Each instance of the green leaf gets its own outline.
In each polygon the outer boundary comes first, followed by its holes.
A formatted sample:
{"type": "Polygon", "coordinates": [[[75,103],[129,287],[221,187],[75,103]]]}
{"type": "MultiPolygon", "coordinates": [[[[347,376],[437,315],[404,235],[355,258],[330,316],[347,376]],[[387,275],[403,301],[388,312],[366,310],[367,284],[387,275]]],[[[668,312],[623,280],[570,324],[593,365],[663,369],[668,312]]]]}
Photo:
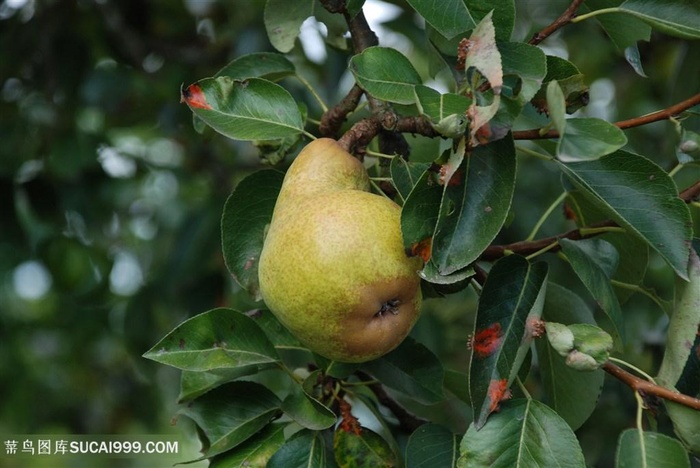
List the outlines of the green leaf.
{"type": "Polygon", "coordinates": [[[268,425],[260,431],[234,449],[216,456],[210,460],[209,468],[264,468],[272,456],[284,443],[284,434],[285,424],[273,424],[268,425]]]}
{"type": "Polygon", "coordinates": [[[228,198],[224,207],[221,223],[221,235],[224,260],[229,271],[235,280],[257,300],[260,299],[258,276],[258,262],[263,245],[266,226],[270,223],[275,204],[284,178],[284,174],[273,170],[264,170],[252,174],[241,181],[228,198]]]}
{"type": "MultiPolygon", "coordinates": [[[[638,41],[649,41],[651,36],[651,27],[642,21],[627,14],[617,13],[601,15],[596,16],[596,19],[618,49],[625,54],[625,58],[639,75],[645,77],[641,62],[637,45],[638,41]]],[[[620,4],[620,0],[587,0],[580,10],[583,12],[587,11],[587,7],[592,10],[597,10],[616,7],[620,4]]]]}
{"type": "Polygon", "coordinates": [[[700,455],[700,418],[698,418],[698,410],[666,400],[664,402],[669,416],[673,423],[674,432],[685,446],[687,450],[697,456],[700,455]]]}
{"type": "Polygon", "coordinates": [[[564,131],[566,127],[566,106],[565,97],[563,92],[557,81],[554,80],[549,82],[546,89],[547,105],[547,109],[553,125],[561,135],[564,131]]]}
{"type": "MultiPolygon", "coordinates": [[[[700,284],[700,260],[695,250],[690,249],[689,281],[676,280],[674,308],[667,331],[667,342],[663,358],[658,375],[658,383],[670,388],[677,388],[677,383],[681,378],[691,356],[691,351],[695,350],[691,344],[700,338],[700,284]]],[[[690,395],[695,396],[699,389],[692,388],[690,395]]],[[[695,375],[695,380],[700,380],[700,376],[695,375]]],[[[699,356],[692,356],[693,360],[699,356]]]]}
{"type": "Polygon", "coordinates": [[[272,392],[258,383],[238,381],[223,385],[209,392],[181,409],[178,413],[192,419],[199,427],[208,440],[209,445],[205,453],[207,458],[235,447],[251,437],[268,424],[280,411],[280,401],[272,392]]]}
{"type": "Polygon", "coordinates": [[[368,429],[363,427],[359,434],[352,431],[346,431],[341,428],[335,431],[334,438],[334,453],[335,459],[339,466],[344,467],[361,468],[390,467],[397,466],[397,461],[393,452],[386,441],[378,434],[368,429]]]}
{"type": "Polygon", "coordinates": [[[543,81],[547,72],[546,61],[546,57],[543,51],[538,47],[523,43],[517,42],[505,42],[497,44],[501,57],[504,77],[508,75],[516,75],[520,80],[521,86],[519,92],[509,98],[516,100],[522,107],[533,98],[541,87],[543,81]]]}
{"type": "Polygon", "coordinates": [[[408,0],[408,3],[433,27],[445,38],[450,39],[465,31],[472,29],[476,24],[462,0],[443,0],[439,2],[432,0],[408,0]]]}
{"type": "Polygon", "coordinates": [[[566,175],[598,209],[634,235],[638,236],[661,255],[682,279],[687,279],[687,269],[691,231],[691,223],[689,211],[686,205],[678,196],[677,189],[672,179],[657,165],[644,157],[624,151],[619,150],[598,160],[565,164],[559,165],[566,175]]]}
{"type": "Polygon", "coordinates": [[[251,318],[235,310],[223,308],[219,308],[202,313],[183,322],[168,334],[143,356],[149,359],[184,370],[199,371],[209,371],[217,369],[229,369],[250,366],[263,366],[268,367],[276,364],[279,360],[276,351],[263,332],[251,318]]]}
{"type": "MultiPolygon", "coordinates": [[[[597,237],[607,241],[616,249],[619,255],[619,261],[617,269],[612,277],[613,280],[632,285],[640,285],[644,279],[649,259],[649,249],[647,243],[637,237],[631,236],[624,232],[607,232],[597,237]]],[[[567,206],[575,212],[575,220],[578,227],[592,226],[596,223],[605,221],[608,217],[602,213],[581,194],[579,190],[569,188],[568,192],[567,206]]],[[[615,291],[619,302],[623,304],[635,292],[629,289],[617,287],[615,291]]]]}
{"type": "Polygon", "coordinates": [[[253,365],[230,369],[219,369],[214,372],[194,371],[183,370],[181,374],[180,387],[180,393],[178,397],[178,402],[181,403],[195,399],[212,389],[243,376],[255,374],[260,370],[258,365],[253,365]]]}
{"type": "Polygon", "coordinates": [[[546,101],[546,91],[551,81],[557,81],[564,95],[566,112],[570,114],[587,104],[589,99],[588,90],[584,76],[573,63],[559,57],[547,55],[546,58],[546,67],[547,73],[543,81],[543,85],[532,100],[533,105],[541,112],[549,112],[546,101]]]}
{"type": "Polygon", "coordinates": [[[326,467],[326,462],[325,443],[318,432],[305,429],[296,433],[291,437],[285,443],[272,457],[267,465],[267,468],[297,468],[326,467]]]}
{"type": "Polygon", "coordinates": [[[464,158],[458,168],[450,178],[445,180],[439,217],[435,229],[432,246],[432,260],[438,267],[440,274],[449,275],[463,269],[475,261],[501,230],[508,215],[515,185],[516,163],[515,149],[512,138],[505,138],[488,144],[476,147],[470,155],[464,158]]]}
{"type": "Polygon", "coordinates": [[[444,188],[440,185],[438,175],[429,166],[423,173],[407,197],[401,212],[401,226],[405,249],[415,255],[421,255],[426,262],[430,257],[434,231],[439,215],[444,188]]]}
{"type": "Polygon", "coordinates": [[[326,429],[332,426],[336,423],[337,419],[334,413],[328,408],[312,396],[311,390],[320,375],[320,371],[315,371],[308,376],[302,386],[294,385],[288,396],[283,400],[281,408],[287,415],[303,427],[314,430],[321,430],[326,429]]]}
{"type": "Polygon", "coordinates": [[[449,369],[445,369],[444,387],[448,390],[455,396],[465,403],[470,404],[471,402],[469,394],[469,374],[458,371],[449,369]]]}
{"type": "Polygon", "coordinates": [[[284,88],[272,82],[258,78],[251,78],[243,81],[233,80],[225,75],[217,78],[206,78],[185,88],[181,94],[181,100],[187,104],[194,114],[219,133],[236,140],[266,140],[279,139],[303,132],[303,119],[295,100],[284,88]]]}
{"type": "Polygon", "coordinates": [[[281,54],[268,52],[259,52],[241,56],[235,59],[221,69],[216,73],[215,77],[226,76],[234,80],[244,80],[252,78],[263,78],[272,81],[276,81],[286,77],[296,75],[296,70],[294,64],[281,54]]]}
{"type": "Polygon", "coordinates": [[[360,54],[353,56],[350,61],[349,67],[360,87],[377,99],[402,104],[411,104],[415,102],[414,86],[421,83],[422,79],[405,55],[394,49],[375,46],[367,48],[360,54]]]}
{"type": "Polygon", "coordinates": [[[589,160],[593,160],[617,150],[627,143],[627,138],[622,130],[616,126],[604,120],[596,118],[573,118],[565,120],[565,127],[558,140],[557,147],[557,156],[560,161],[567,162],[589,160]]]}
{"type": "Polygon", "coordinates": [[[432,404],[444,400],[443,387],[444,370],[440,361],[428,348],[408,336],[395,350],[380,358],[365,364],[365,369],[378,380],[388,387],[407,395],[425,404],[432,404]]]}
{"type": "Polygon", "coordinates": [[[306,350],[307,348],[302,345],[297,338],[293,336],[289,330],[281,324],[271,311],[261,309],[250,311],[247,315],[256,322],[277,350],[306,350]]]}
{"type": "Polygon", "coordinates": [[[642,431],[638,429],[627,429],[621,433],[616,454],[616,468],[625,468],[651,467],[658,468],[676,468],[691,467],[687,453],[679,441],[665,435],[657,433],[642,431]]]}
{"type": "Polygon", "coordinates": [[[648,24],[653,28],[669,35],[687,39],[700,39],[700,4],[695,0],[627,0],[620,6],[620,10],[635,16],[648,24]]]}
{"type": "Polygon", "coordinates": [[[472,342],[469,381],[475,428],[479,429],[483,427],[489,415],[498,409],[500,402],[519,370],[528,351],[532,338],[532,332],[527,325],[529,321],[540,317],[543,305],[546,288],[547,264],[542,262],[532,264],[523,257],[516,255],[512,255],[503,258],[495,263],[490,271],[480,297],[472,342]]]}
{"type": "Polygon", "coordinates": [[[435,424],[424,424],[414,431],[408,441],[406,448],[406,468],[415,468],[454,467],[459,454],[459,443],[456,435],[442,426],[435,424]]]}
{"type": "MultiPolygon", "coordinates": [[[[561,417],[568,423],[572,430],[578,429],[590,416],[594,410],[602,390],[604,379],[604,372],[600,370],[584,373],[567,366],[563,357],[558,354],[548,343],[546,339],[539,339],[535,342],[544,391],[546,396],[545,402],[561,417]]],[[[580,323],[595,324],[593,313],[582,299],[573,292],[558,285],[550,282],[547,289],[542,317],[547,322],[557,322],[565,324],[580,323]]]]}
{"type": "Polygon", "coordinates": [[[511,37],[514,27],[516,14],[515,0],[503,0],[496,2],[489,0],[463,0],[472,16],[476,22],[481,21],[488,13],[492,12],[492,19],[495,29],[495,36],[498,41],[509,41],[511,37]]]}
{"type": "Polygon", "coordinates": [[[394,157],[391,161],[390,170],[392,181],[397,190],[399,195],[404,202],[406,200],[420,178],[431,165],[428,163],[420,163],[410,162],[400,157],[394,157]]]}
{"type": "Polygon", "coordinates": [[[613,335],[615,341],[619,346],[620,340],[624,343],[625,336],[622,312],[610,279],[617,266],[618,258],[617,252],[613,246],[603,239],[594,238],[585,240],[573,241],[566,239],[561,239],[560,244],[574,271],[608,317],[614,326],[613,335]]]}
{"type": "Polygon", "coordinates": [[[297,0],[290,2],[287,0],[267,0],[264,11],[264,23],[270,41],[273,46],[282,53],[287,53],[291,51],[299,34],[302,23],[308,18],[313,15],[315,0],[297,0]]]}
{"type": "Polygon", "coordinates": [[[585,467],[585,462],[581,449],[575,436],[570,427],[551,409],[537,400],[528,399],[505,402],[501,411],[493,415],[485,426],[478,430],[475,424],[471,424],[460,444],[460,457],[457,464],[458,468],[484,467],[499,468],[524,467],[548,467],[552,466],[573,467],[585,467]]]}
{"type": "Polygon", "coordinates": [[[450,138],[457,138],[464,134],[467,127],[467,120],[466,113],[472,101],[464,96],[452,93],[442,94],[435,90],[426,86],[418,85],[413,89],[416,95],[416,103],[421,113],[431,119],[435,129],[445,137],[450,138]]]}

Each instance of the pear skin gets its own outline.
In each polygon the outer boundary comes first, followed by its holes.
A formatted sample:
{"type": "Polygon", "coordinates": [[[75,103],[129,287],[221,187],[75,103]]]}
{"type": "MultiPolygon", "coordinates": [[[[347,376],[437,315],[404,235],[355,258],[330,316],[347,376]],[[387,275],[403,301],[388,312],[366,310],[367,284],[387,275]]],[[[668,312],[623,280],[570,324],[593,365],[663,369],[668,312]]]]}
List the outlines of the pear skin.
{"type": "Polygon", "coordinates": [[[369,178],[362,164],[339,146],[335,140],[322,138],[309,143],[291,165],[285,177],[261,253],[259,268],[260,291],[266,304],[284,326],[311,350],[329,359],[344,362],[363,362],[382,356],[398,346],[408,334],[418,318],[421,304],[420,279],[416,272],[422,268],[422,260],[418,257],[408,258],[405,252],[400,227],[400,207],[389,199],[369,192],[369,178]]]}

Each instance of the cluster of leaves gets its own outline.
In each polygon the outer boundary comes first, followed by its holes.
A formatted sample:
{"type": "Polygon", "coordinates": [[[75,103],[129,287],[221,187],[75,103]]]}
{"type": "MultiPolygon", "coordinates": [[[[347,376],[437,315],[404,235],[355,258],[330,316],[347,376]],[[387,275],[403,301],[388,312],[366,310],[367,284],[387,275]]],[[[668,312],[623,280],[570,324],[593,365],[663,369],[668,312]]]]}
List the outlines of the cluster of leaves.
{"type": "MultiPolygon", "coordinates": [[[[585,465],[584,456],[574,432],[589,418],[601,393],[604,374],[600,367],[626,340],[621,304],[630,296],[614,285],[639,290],[651,256],[662,258],[678,279],[674,302],[654,298],[672,317],[668,342],[685,344],[668,347],[657,383],[694,397],[700,394],[698,340],[700,275],[690,211],[670,175],[649,158],[624,149],[628,137],[615,125],[598,118],[566,118],[588,102],[584,77],[571,61],[548,55],[535,45],[510,41],[515,23],[515,3],[502,1],[493,11],[477,0],[442,2],[411,0],[409,5],[425,19],[434,72],[457,67],[449,93],[427,87],[407,56],[391,48],[370,46],[350,57],[349,70],[364,93],[400,119],[420,119],[432,135],[443,137],[440,156],[430,163],[410,162],[398,156],[381,168],[391,182],[402,210],[401,224],[406,250],[424,258],[424,293],[437,298],[472,286],[479,294],[467,374],[448,368],[426,347],[411,337],[383,358],[360,365],[330,362],[307,351],[264,309],[245,313],[227,309],[213,309],[182,323],[145,354],[148,358],[183,370],[180,396],[182,415],[195,421],[204,437],[204,455],[213,465],[326,466],[514,466],[585,465]],[[508,246],[492,245],[509,220],[518,171],[514,127],[536,111],[549,117],[539,134],[555,137],[523,150],[545,158],[561,177],[564,201],[576,226],[574,234],[536,243],[532,237],[508,246]],[[455,434],[440,425],[412,418],[386,392],[387,388],[398,398],[429,406],[452,398],[470,405],[473,419],[465,434],[455,434]],[[549,273],[555,262],[567,262],[603,314],[597,317],[580,295],[555,283],[549,273]],[[543,402],[531,397],[523,382],[534,365],[542,379],[543,402]],[[550,262],[537,259],[544,252],[559,252],[550,262]],[[396,436],[402,429],[411,432],[407,440],[396,436]]],[[[299,77],[292,62],[280,54],[260,53],[238,58],[214,75],[182,89],[182,99],[194,113],[196,127],[208,126],[230,138],[254,141],[267,149],[267,161],[279,160],[309,133],[306,107],[275,81],[285,77],[299,77]]],[[[262,170],[241,181],[229,198],[222,217],[223,254],[230,272],[239,284],[258,299],[257,261],[283,176],[278,170],[262,170]]],[[[700,39],[700,8],[691,1],[590,1],[593,11],[578,18],[600,15],[601,24],[638,73],[642,73],[636,41],[649,39],[652,29],[689,40],[700,39]]],[[[618,465],[688,466],[688,451],[700,452],[697,412],[670,403],[667,408],[680,441],[661,433],[645,431],[640,416],[637,427],[621,433],[618,443],[618,465]]],[[[322,7],[334,2],[302,1],[285,10],[277,0],[268,0],[264,16],[272,44],[282,53],[290,51],[303,20],[315,14],[338,42],[346,30],[338,25],[361,14],[362,1],[347,2],[342,15],[331,15],[322,7]]],[[[681,151],[683,164],[695,162],[693,155],[681,151]]]]}

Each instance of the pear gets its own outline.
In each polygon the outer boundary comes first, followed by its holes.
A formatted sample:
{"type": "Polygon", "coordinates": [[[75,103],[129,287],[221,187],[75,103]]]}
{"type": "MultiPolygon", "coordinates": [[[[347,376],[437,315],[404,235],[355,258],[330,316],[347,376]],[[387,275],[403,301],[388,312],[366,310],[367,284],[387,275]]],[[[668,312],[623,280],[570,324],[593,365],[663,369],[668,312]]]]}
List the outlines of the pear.
{"type": "Polygon", "coordinates": [[[342,362],[362,362],[378,358],[398,346],[408,334],[419,316],[421,302],[420,279],[416,272],[423,267],[420,257],[408,257],[404,248],[400,226],[400,207],[387,198],[369,192],[369,176],[361,163],[331,139],[322,138],[309,143],[292,163],[285,176],[264,243],[259,264],[260,291],[266,304],[279,320],[309,349],[329,359],[342,362]]]}

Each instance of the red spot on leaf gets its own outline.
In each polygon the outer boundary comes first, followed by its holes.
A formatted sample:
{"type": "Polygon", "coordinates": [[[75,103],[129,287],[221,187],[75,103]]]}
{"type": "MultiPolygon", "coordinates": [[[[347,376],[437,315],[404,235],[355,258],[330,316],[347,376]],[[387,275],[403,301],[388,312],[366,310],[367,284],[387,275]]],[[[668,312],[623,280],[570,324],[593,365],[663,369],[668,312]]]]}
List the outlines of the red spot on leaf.
{"type": "Polygon", "coordinates": [[[198,108],[208,110],[213,110],[213,108],[209,105],[203,92],[201,88],[198,84],[193,84],[188,87],[182,91],[181,102],[185,102],[189,106],[192,108],[198,108]]]}
{"type": "Polygon", "coordinates": [[[487,392],[488,397],[490,401],[489,406],[489,413],[495,412],[499,410],[501,401],[509,399],[511,396],[511,394],[507,387],[508,384],[507,379],[502,379],[498,380],[491,380],[487,392]]]}
{"type": "Polygon", "coordinates": [[[339,407],[341,415],[341,421],[339,426],[339,430],[346,432],[351,432],[356,435],[360,435],[362,431],[361,426],[358,420],[351,412],[351,408],[350,404],[346,401],[341,399],[339,403],[339,407]]]}
{"type": "Polygon", "coordinates": [[[428,262],[431,257],[432,243],[432,237],[427,237],[429,238],[424,239],[419,242],[412,245],[410,251],[410,256],[414,257],[416,256],[420,256],[424,262],[428,262]]]}
{"type": "MultiPolygon", "coordinates": [[[[459,186],[462,182],[464,178],[464,170],[458,169],[460,170],[455,171],[447,182],[447,186],[459,186]]],[[[445,180],[448,174],[448,164],[440,166],[439,175],[439,181],[440,185],[445,185],[446,180],[445,180]]]]}
{"type": "Polygon", "coordinates": [[[458,43],[457,54],[457,62],[456,69],[462,71],[465,69],[465,64],[467,56],[472,45],[472,43],[468,38],[464,38],[458,43]]]}
{"type": "Polygon", "coordinates": [[[180,338],[178,345],[180,350],[184,349],[185,345],[185,340],[182,338],[180,338]]]}
{"type": "Polygon", "coordinates": [[[574,211],[569,205],[565,203],[563,207],[564,209],[564,215],[566,219],[576,221],[577,217],[574,211]]]}
{"type": "Polygon", "coordinates": [[[471,347],[479,358],[484,358],[492,354],[499,349],[503,341],[503,332],[499,321],[487,327],[476,332],[471,341],[471,347]]]}
{"type": "Polygon", "coordinates": [[[243,267],[244,270],[248,270],[254,265],[255,259],[254,257],[250,257],[246,262],[243,267]]]}
{"type": "Polygon", "coordinates": [[[492,136],[492,132],[489,124],[485,124],[476,130],[474,136],[476,140],[481,144],[485,144],[489,142],[492,136]]]}

